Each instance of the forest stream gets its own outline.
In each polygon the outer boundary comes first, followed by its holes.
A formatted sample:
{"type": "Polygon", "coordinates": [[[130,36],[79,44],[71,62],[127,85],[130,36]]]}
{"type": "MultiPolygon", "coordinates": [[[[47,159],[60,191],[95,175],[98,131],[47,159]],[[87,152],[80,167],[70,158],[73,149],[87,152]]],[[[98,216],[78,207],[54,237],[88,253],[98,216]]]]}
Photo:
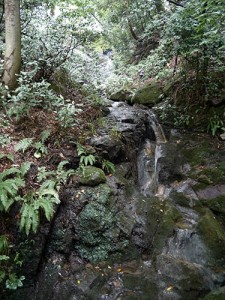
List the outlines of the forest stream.
{"type": "Polygon", "coordinates": [[[133,299],[159,300],[198,299],[225,299],[225,233],[223,220],[225,212],[224,199],[225,185],[223,180],[225,176],[224,151],[217,148],[207,135],[175,130],[161,127],[153,111],[139,105],[130,106],[126,103],[109,101],[107,105],[104,129],[100,129],[99,135],[90,139],[89,144],[102,155],[116,163],[116,173],[105,177],[96,167],[87,167],[89,173],[83,185],[77,185],[71,180],[61,194],[61,202],[53,222],[42,226],[38,235],[28,244],[22,244],[22,250],[26,249],[27,257],[24,270],[27,281],[23,288],[18,290],[6,299],[37,300],[57,300],[108,299],[112,300],[133,299]]]}

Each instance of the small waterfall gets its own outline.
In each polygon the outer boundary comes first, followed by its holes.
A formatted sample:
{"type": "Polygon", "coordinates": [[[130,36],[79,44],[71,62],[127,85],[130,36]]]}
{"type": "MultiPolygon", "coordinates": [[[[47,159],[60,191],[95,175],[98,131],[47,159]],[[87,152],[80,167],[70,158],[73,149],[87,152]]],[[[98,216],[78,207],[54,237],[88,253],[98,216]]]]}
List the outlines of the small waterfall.
{"type": "Polygon", "coordinates": [[[148,117],[149,123],[151,127],[154,132],[156,139],[154,143],[147,138],[143,146],[143,147],[138,156],[138,174],[139,184],[141,188],[142,193],[147,196],[148,195],[155,195],[158,190],[158,172],[159,174],[158,163],[159,159],[163,156],[162,144],[167,142],[166,138],[161,125],[158,121],[156,116],[152,111],[148,111],[148,117]]]}
{"type": "Polygon", "coordinates": [[[148,114],[149,118],[148,116],[149,123],[151,126],[154,132],[156,138],[156,142],[157,144],[162,143],[166,143],[167,141],[166,137],[165,136],[164,132],[161,125],[158,120],[155,114],[151,111],[149,111],[148,114]]]}

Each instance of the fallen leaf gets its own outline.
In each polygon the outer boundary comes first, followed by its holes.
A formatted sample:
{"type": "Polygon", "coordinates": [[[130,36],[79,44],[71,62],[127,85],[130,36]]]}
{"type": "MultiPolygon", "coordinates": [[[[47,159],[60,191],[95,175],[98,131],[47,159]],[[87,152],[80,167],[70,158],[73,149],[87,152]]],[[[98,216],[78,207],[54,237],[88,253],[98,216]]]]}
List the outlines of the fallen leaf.
{"type": "Polygon", "coordinates": [[[166,288],[166,291],[171,291],[173,288],[173,286],[170,286],[166,288]]]}

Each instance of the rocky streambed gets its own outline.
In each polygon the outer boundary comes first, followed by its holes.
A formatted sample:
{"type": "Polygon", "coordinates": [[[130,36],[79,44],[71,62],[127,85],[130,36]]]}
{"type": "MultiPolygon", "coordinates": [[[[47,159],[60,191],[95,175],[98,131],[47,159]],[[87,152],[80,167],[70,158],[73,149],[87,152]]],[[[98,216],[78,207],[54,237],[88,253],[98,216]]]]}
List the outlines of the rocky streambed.
{"type": "Polygon", "coordinates": [[[42,225],[38,235],[33,237],[32,241],[21,243],[18,248],[24,254],[24,274],[27,279],[23,288],[8,296],[7,299],[35,300],[130,299],[162,300],[191,299],[225,299],[225,152],[217,147],[216,140],[212,140],[206,135],[179,131],[164,128],[165,134],[153,113],[142,106],[132,106],[119,102],[111,102],[106,110],[104,127],[88,142],[100,156],[115,163],[116,169],[114,174],[105,176],[98,167],[86,167],[86,178],[82,182],[70,181],[61,194],[61,203],[51,224],[42,225]]]}

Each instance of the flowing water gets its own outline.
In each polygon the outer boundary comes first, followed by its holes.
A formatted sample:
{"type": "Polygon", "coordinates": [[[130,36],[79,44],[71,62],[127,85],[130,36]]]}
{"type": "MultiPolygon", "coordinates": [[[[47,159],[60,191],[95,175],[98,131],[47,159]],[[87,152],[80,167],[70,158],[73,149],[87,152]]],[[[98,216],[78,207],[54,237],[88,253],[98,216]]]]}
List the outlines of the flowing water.
{"type": "MultiPolygon", "coordinates": [[[[192,185],[194,180],[187,177],[184,171],[184,177],[171,177],[177,167],[177,163],[180,153],[178,146],[180,142],[180,137],[174,142],[171,137],[167,140],[161,125],[152,111],[148,112],[148,126],[146,126],[146,110],[140,110],[125,103],[114,103],[110,108],[110,113],[108,120],[111,126],[116,126],[121,136],[129,140],[136,134],[132,146],[135,154],[137,144],[139,148],[137,159],[138,185],[130,174],[135,162],[126,160],[121,140],[116,141],[106,134],[99,146],[103,146],[103,154],[109,150],[104,148],[107,140],[111,154],[115,153],[115,158],[122,153],[125,158],[122,163],[118,163],[119,174],[106,179],[112,192],[106,193],[108,189],[101,190],[101,186],[69,189],[52,229],[52,234],[46,244],[45,256],[40,259],[39,272],[35,288],[31,287],[32,292],[20,297],[9,298],[6,300],[30,300],[30,293],[34,300],[132,300],[196,300],[201,299],[212,290],[225,285],[225,270],[220,250],[225,242],[221,228],[222,220],[216,221],[216,216],[202,205],[192,185]],[[82,255],[77,252],[78,246],[87,252],[93,249],[93,255],[109,252],[108,260],[101,259],[98,263],[82,260],[82,255]],[[212,241],[219,241],[210,248],[206,241],[207,233],[205,237],[199,229],[199,224],[205,222],[208,226],[209,236],[212,241]],[[122,254],[119,259],[110,256],[116,253],[122,254]],[[146,132],[151,132],[146,138],[146,132]]],[[[192,168],[184,163],[181,170],[188,170],[192,168]]]]}

